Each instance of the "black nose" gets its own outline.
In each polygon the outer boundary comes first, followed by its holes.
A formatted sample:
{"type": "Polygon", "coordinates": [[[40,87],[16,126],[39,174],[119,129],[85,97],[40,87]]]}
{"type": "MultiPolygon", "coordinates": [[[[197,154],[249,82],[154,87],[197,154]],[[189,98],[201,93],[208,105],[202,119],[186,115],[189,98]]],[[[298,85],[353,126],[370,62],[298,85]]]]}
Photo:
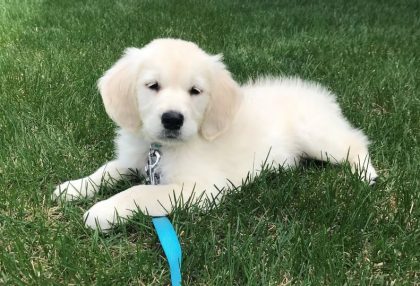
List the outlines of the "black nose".
{"type": "Polygon", "coordinates": [[[184,120],[184,118],[183,114],[180,113],[175,111],[169,111],[164,113],[163,113],[161,117],[161,121],[165,129],[172,130],[179,130],[183,124],[184,120]]]}

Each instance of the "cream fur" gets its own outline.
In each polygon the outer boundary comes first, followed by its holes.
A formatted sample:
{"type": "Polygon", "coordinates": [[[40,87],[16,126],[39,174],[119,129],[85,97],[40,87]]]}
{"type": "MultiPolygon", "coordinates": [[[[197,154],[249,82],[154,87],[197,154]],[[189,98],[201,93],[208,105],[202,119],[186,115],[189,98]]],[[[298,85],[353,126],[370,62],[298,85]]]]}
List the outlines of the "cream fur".
{"type": "Polygon", "coordinates": [[[232,183],[237,187],[249,175],[253,177],[257,175],[268,154],[268,163],[278,166],[293,167],[304,157],[340,163],[347,159],[362,179],[372,184],[377,175],[368,155],[368,140],[361,130],[354,129],[343,116],[333,94],[319,85],[296,78],[262,78],[239,87],[221,61],[221,57],[208,55],[193,43],[171,39],[158,39],[141,49],[131,48],[124,55],[99,81],[99,87],[107,113],[120,126],[115,143],[117,156],[88,177],[63,183],[55,189],[53,197],[69,200],[92,196],[101,184],[111,185],[132,169],[143,170],[150,142],[159,142],[163,144],[161,165],[162,181],[158,186],[138,185],[93,205],[84,215],[86,226],[107,230],[119,219],[125,220],[138,210],[153,216],[168,214],[173,209],[174,201],[189,201],[205,207],[208,201],[219,201],[221,195],[220,190],[225,189],[232,183]],[[178,139],[163,138],[164,131],[160,118],[163,112],[174,110],[184,115],[184,122],[178,139]],[[157,93],[146,86],[155,80],[162,86],[157,93]],[[187,92],[193,85],[203,91],[200,95],[191,95],[187,92]]]}

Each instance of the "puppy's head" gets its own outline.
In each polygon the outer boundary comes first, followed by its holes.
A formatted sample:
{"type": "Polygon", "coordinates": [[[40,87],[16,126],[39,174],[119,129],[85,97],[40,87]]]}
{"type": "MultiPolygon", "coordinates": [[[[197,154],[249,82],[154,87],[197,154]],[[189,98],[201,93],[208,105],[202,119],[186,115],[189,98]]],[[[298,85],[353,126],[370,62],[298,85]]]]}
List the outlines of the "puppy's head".
{"type": "Polygon", "coordinates": [[[107,71],[99,81],[98,85],[107,113],[121,128],[136,132],[141,132],[150,140],[165,144],[186,141],[199,134],[208,140],[212,140],[227,130],[234,117],[240,101],[240,93],[238,85],[231,77],[221,60],[221,56],[213,56],[206,53],[193,43],[174,39],[160,39],[152,42],[141,49],[129,48],[118,62],[107,71]]]}

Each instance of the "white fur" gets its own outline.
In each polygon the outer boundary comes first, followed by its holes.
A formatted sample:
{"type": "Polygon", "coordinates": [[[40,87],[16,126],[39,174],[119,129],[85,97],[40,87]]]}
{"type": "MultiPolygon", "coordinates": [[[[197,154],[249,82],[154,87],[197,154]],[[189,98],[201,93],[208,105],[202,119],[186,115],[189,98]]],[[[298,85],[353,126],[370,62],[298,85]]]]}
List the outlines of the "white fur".
{"type": "Polygon", "coordinates": [[[294,167],[303,156],[338,163],[348,160],[355,172],[368,182],[373,183],[377,175],[370,161],[368,150],[368,140],[361,130],[354,129],[343,116],[333,94],[318,84],[295,78],[263,78],[240,87],[235,83],[221,61],[221,56],[209,56],[193,43],[171,39],[159,39],[140,49],[131,48],[98,82],[107,112],[120,127],[116,140],[117,158],[101,167],[90,176],[61,184],[54,192],[54,197],[68,200],[92,196],[101,184],[111,185],[132,169],[143,170],[150,143],[157,142],[162,144],[162,159],[160,165],[162,180],[160,186],[138,185],[94,205],[84,215],[86,225],[91,228],[109,229],[118,219],[124,220],[137,210],[153,216],[165,215],[173,209],[174,201],[194,202],[204,207],[209,200],[219,201],[221,190],[233,184],[238,187],[248,175],[257,176],[262,164],[268,158],[267,162],[276,166],[294,167]],[[162,136],[164,132],[160,118],[162,113],[171,110],[180,112],[186,117],[178,139],[168,139],[162,136]],[[160,82],[161,88],[158,93],[145,86],[154,81],[160,82]],[[199,95],[191,96],[188,92],[193,85],[204,91],[199,95]]]}

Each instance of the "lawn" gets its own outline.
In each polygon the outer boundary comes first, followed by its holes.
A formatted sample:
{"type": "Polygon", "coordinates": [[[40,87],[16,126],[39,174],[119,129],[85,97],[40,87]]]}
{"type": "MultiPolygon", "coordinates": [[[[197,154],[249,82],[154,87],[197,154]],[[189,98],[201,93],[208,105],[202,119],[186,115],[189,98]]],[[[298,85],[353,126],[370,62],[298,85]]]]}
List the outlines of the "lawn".
{"type": "Polygon", "coordinates": [[[420,210],[420,1],[404,1],[217,1],[107,1],[0,0],[0,285],[169,285],[169,275],[163,255],[149,218],[139,214],[130,222],[105,235],[83,228],[82,213],[94,203],[128,186],[123,184],[112,190],[105,190],[93,199],[59,206],[49,198],[55,184],[87,175],[113,156],[114,125],[106,115],[96,88],[96,79],[130,46],[140,47],[157,37],[176,37],[196,42],[209,53],[224,53],[225,61],[239,83],[263,74],[294,75],[320,82],[335,92],[345,114],[353,124],[364,130],[371,140],[372,159],[381,176],[376,186],[370,187],[351,175],[349,166],[333,166],[310,161],[295,170],[268,170],[241,191],[229,194],[219,207],[204,213],[194,210],[178,210],[171,218],[180,236],[184,255],[183,271],[184,285],[420,285],[420,210]]]}

